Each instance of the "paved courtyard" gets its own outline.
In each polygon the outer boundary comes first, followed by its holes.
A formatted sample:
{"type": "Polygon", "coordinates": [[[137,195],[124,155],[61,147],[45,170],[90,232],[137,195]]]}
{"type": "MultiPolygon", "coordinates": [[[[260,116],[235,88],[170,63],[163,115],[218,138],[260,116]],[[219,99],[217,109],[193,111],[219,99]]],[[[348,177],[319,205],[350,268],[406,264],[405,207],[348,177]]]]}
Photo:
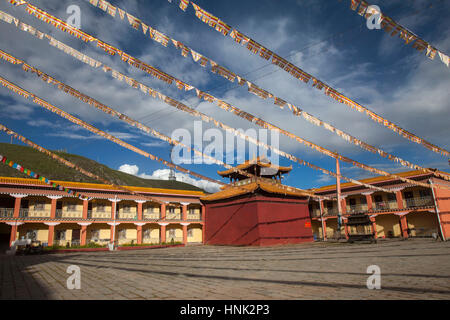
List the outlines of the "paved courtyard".
{"type": "Polygon", "coordinates": [[[384,241],[372,244],[318,243],[263,248],[239,247],[193,246],[174,248],[111,252],[57,254],[34,256],[12,256],[0,255],[0,299],[283,299],[450,299],[450,242],[437,242],[427,239],[384,241]],[[378,265],[381,270],[381,290],[367,290],[366,281],[369,276],[366,272],[369,265],[378,265]],[[78,265],[81,271],[81,290],[68,290],[66,284],[69,275],[66,271],[69,265],[78,265]]]}

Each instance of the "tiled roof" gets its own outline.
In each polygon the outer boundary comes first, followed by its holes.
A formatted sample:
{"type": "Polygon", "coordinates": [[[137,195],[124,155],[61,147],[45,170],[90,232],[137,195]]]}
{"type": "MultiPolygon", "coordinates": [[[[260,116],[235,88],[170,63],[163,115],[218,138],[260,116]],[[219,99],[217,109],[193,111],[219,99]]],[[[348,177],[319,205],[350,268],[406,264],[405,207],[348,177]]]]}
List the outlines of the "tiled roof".
{"type": "MultiPolygon", "coordinates": [[[[159,188],[137,187],[123,186],[130,190],[137,192],[156,194],[172,194],[176,195],[197,196],[203,196],[205,193],[201,191],[188,190],[166,189],[159,188]]],[[[115,191],[123,193],[123,190],[118,190],[112,186],[103,184],[87,183],[64,181],[53,181],[56,183],[65,187],[74,189],[97,190],[105,191],[110,192],[115,191]]],[[[47,183],[34,179],[20,178],[4,177],[0,177],[0,185],[8,184],[24,186],[31,186],[48,187],[47,183]]]]}
{"type": "Polygon", "coordinates": [[[265,182],[263,180],[259,180],[256,182],[252,182],[248,184],[233,188],[234,187],[228,187],[216,193],[209,195],[200,198],[201,201],[213,201],[225,199],[235,197],[241,195],[247,194],[253,192],[258,189],[260,189],[269,193],[273,193],[283,195],[295,196],[300,197],[310,196],[310,194],[306,192],[305,193],[298,191],[289,191],[285,189],[274,184],[265,182]]]}
{"type": "Polygon", "coordinates": [[[292,170],[292,166],[287,167],[283,166],[276,166],[267,161],[268,162],[264,162],[265,159],[261,159],[259,156],[258,158],[249,160],[247,160],[241,164],[238,165],[234,168],[222,171],[217,171],[219,175],[224,176],[234,173],[236,168],[237,169],[243,170],[247,169],[253,165],[257,165],[261,167],[266,167],[264,168],[272,167],[277,168],[279,171],[284,172],[289,172],[292,170]]]}
{"type": "MultiPolygon", "coordinates": [[[[398,180],[398,179],[394,177],[379,176],[370,178],[359,180],[359,181],[364,183],[371,184],[386,182],[398,180]]],[[[419,176],[425,176],[430,175],[430,173],[426,173],[420,170],[415,170],[413,171],[408,171],[404,172],[396,173],[396,175],[401,177],[408,178],[419,176]]],[[[312,191],[317,193],[329,191],[337,189],[335,183],[334,185],[330,185],[318,188],[308,190],[312,191]]],[[[349,182],[345,183],[341,183],[341,189],[355,187],[360,185],[354,183],[349,182]]],[[[445,172],[437,171],[442,173],[449,174],[445,172]]]]}

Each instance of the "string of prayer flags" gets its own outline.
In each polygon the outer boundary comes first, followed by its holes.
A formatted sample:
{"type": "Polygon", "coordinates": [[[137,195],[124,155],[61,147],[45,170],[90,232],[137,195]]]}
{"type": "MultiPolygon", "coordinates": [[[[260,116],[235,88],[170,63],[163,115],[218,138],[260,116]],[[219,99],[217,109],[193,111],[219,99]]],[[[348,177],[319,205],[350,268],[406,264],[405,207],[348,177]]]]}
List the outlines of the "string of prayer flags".
{"type": "MultiPolygon", "coordinates": [[[[272,56],[272,63],[276,65],[296,78],[306,83],[313,79],[313,86],[320,90],[324,89],[324,94],[332,98],[336,101],[345,105],[357,111],[365,114],[374,121],[395,132],[404,138],[421,145],[430,150],[443,156],[450,157],[450,152],[427,141],[419,137],[388,120],[378,115],[374,112],[352,100],[323,82],[282,58],[244,34],[233,28],[229,34],[236,42],[247,47],[253,53],[258,55],[268,61],[272,56]],[[320,83],[320,85],[315,84],[320,83]]],[[[209,13],[193,2],[191,3],[195,10],[197,17],[204,22],[210,24],[213,15],[209,13]]],[[[367,8],[367,3],[360,0],[352,0],[351,7],[356,9],[360,3],[364,3],[362,8],[367,8]]],[[[436,49],[428,45],[427,50],[427,55],[431,58],[435,56],[436,49]]],[[[448,56],[441,52],[440,57],[443,62],[448,66],[449,60],[448,56]]],[[[402,34],[406,41],[411,41],[411,32],[402,34]]],[[[364,16],[365,10],[360,14],[364,16]]]]}
{"type": "MultiPolygon", "coordinates": [[[[94,127],[54,106],[33,94],[29,93],[27,95],[34,97],[33,102],[48,110],[53,112],[62,117],[92,132],[118,144],[141,155],[152,158],[148,153],[137,148],[109,134],[94,127]]],[[[99,109],[113,116],[113,113],[120,114],[119,119],[124,121],[173,145],[178,145],[190,151],[194,151],[198,156],[202,156],[209,159],[214,163],[223,166],[228,169],[232,169],[236,172],[249,177],[255,176],[237,168],[231,166],[213,157],[206,155],[199,151],[170,138],[144,125],[137,121],[133,120],[125,115],[121,114],[113,109],[105,106],[109,110],[99,109]]],[[[337,177],[337,173],[321,168],[275,148],[271,148],[274,152],[291,160],[321,171],[324,173],[337,177]]],[[[246,135],[239,131],[225,125],[209,116],[212,122],[223,129],[232,131],[237,135],[244,139],[261,147],[265,147],[265,145],[257,140],[246,135]]],[[[347,177],[341,176],[342,179],[376,190],[386,192],[391,192],[383,188],[370,185],[347,177]]],[[[193,114],[197,111],[179,103],[177,107],[182,106],[181,110],[185,109],[190,110],[193,114]]],[[[4,82],[12,86],[16,86],[0,76],[0,81],[4,82]]],[[[209,117],[204,115],[204,117],[209,117]]]]}
{"type": "MultiPolygon", "coordinates": [[[[367,113],[371,119],[398,133],[404,137],[412,141],[423,145],[434,152],[440,153],[446,155],[450,155],[447,151],[431,144],[402,129],[391,122],[377,115],[347,98],[321,81],[313,77],[266,48],[261,47],[260,56],[268,60],[272,55],[272,63],[278,66],[289,73],[296,78],[301,80],[307,84],[312,78],[312,86],[319,90],[325,88],[324,93],[339,102],[343,103],[360,112],[367,113]]],[[[281,99],[268,92],[258,90],[258,86],[221,66],[215,62],[194,51],[175,39],[172,39],[173,45],[181,51],[182,56],[187,57],[189,50],[195,62],[200,61],[200,65],[205,67],[209,60],[212,66],[211,71],[220,75],[232,82],[237,78],[239,85],[248,84],[248,91],[264,99],[268,97],[274,98],[274,104],[283,108],[285,104],[279,105],[281,99]]],[[[359,139],[354,138],[345,140],[373,153],[374,148],[365,143],[360,143],[359,139]]],[[[299,108],[291,104],[288,108],[297,116],[304,115],[299,108]]],[[[312,119],[311,123],[315,124],[322,123],[324,127],[330,128],[330,125],[311,117],[306,120],[312,119]]],[[[234,30],[232,36],[239,39],[244,37],[238,31],[234,30]]],[[[329,130],[343,138],[346,136],[341,135],[339,130],[329,130]]],[[[383,155],[388,154],[378,148],[377,154],[383,155]]],[[[253,41],[250,47],[255,47],[256,43],[253,41]]],[[[399,163],[407,163],[400,159],[399,163]]],[[[412,168],[414,165],[409,164],[408,167],[412,168]]],[[[248,38],[244,43],[249,43],[248,38]]],[[[392,159],[397,157],[388,157],[392,159]]]]}
{"type": "Polygon", "coordinates": [[[26,168],[15,162],[0,154],[0,162],[27,175],[33,178],[43,182],[54,188],[60,190],[58,191],[63,191],[74,197],[80,198],[82,200],[88,200],[92,198],[83,195],[83,194],[58,184],[55,182],[43,176],[38,174],[30,169],[26,168]]]}
{"type": "MultiPolygon", "coordinates": [[[[270,127],[274,130],[277,130],[293,139],[310,147],[312,147],[312,144],[303,139],[273,125],[266,123],[263,119],[258,119],[251,115],[233,106],[235,110],[235,114],[259,125],[264,125],[264,127],[270,127]]],[[[143,65],[144,63],[137,59],[132,57],[113,47],[115,53],[116,52],[122,53],[122,60],[125,60],[132,65],[138,67],[143,65]]],[[[358,163],[359,167],[365,170],[378,173],[384,175],[389,175],[389,173],[380,170],[358,163]]],[[[207,101],[214,102],[220,99],[218,99],[208,94],[204,93],[200,94],[200,90],[196,89],[199,98],[203,97],[207,101]]],[[[147,65],[152,71],[152,75],[156,74],[167,76],[171,81],[175,79],[159,70],[148,65],[147,65]]],[[[289,109],[296,115],[305,114],[294,105],[288,103],[289,109]]],[[[138,82],[132,78],[125,77],[127,83],[135,88],[138,88],[138,82]]],[[[341,160],[351,163],[353,162],[353,160],[340,156],[336,153],[331,154],[326,152],[326,154],[335,158],[339,156],[341,160]]],[[[263,95],[265,91],[254,90],[259,95],[263,95]]],[[[104,65],[104,71],[106,72],[112,69],[104,65]]],[[[318,121],[313,121],[314,124],[323,124],[320,120],[318,121]]],[[[323,153],[323,148],[314,148],[323,153]]],[[[326,90],[328,94],[333,94],[332,90],[326,90]]],[[[203,120],[205,116],[198,114],[195,116],[200,116],[203,120]]],[[[185,84],[190,88],[194,88],[195,87],[185,84]]],[[[181,80],[178,84],[184,84],[181,80]]],[[[65,49],[68,47],[64,45],[63,48],[65,49]]],[[[406,163],[403,159],[401,163],[406,163]]],[[[219,106],[223,106],[223,104],[218,104],[219,106]]],[[[185,111],[187,107],[182,109],[185,111]]],[[[307,120],[312,118],[308,117],[307,120]]],[[[216,121],[214,121],[215,125],[216,121]]]]}
{"type": "Polygon", "coordinates": [[[427,48],[426,56],[433,60],[437,52],[443,64],[449,67],[449,56],[441,51],[440,51],[418,36],[411,31],[396,22],[391,18],[385,15],[370,5],[370,4],[363,0],[351,0],[350,8],[355,12],[358,7],[357,11],[359,15],[363,16],[367,19],[376,14],[380,14],[381,27],[386,33],[390,33],[391,36],[398,34],[400,38],[404,40],[406,45],[413,43],[412,47],[416,49],[422,53],[427,48]]]}

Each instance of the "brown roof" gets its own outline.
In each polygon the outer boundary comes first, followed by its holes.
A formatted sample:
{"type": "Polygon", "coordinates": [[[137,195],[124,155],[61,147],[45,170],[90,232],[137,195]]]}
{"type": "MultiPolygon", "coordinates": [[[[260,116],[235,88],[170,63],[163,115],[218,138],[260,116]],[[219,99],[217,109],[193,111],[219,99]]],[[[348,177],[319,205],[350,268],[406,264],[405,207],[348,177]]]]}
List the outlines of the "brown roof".
{"type": "Polygon", "coordinates": [[[254,192],[258,189],[260,189],[269,193],[301,197],[310,196],[312,193],[292,190],[287,190],[281,185],[270,183],[259,179],[244,185],[240,185],[239,187],[228,187],[216,193],[199,198],[202,201],[213,201],[225,199],[234,197],[254,192]]]}
{"type": "Polygon", "coordinates": [[[254,165],[258,165],[257,166],[266,168],[273,167],[278,169],[278,171],[286,173],[291,171],[292,170],[292,166],[287,167],[285,166],[280,166],[274,165],[269,161],[263,161],[267,159],[259,157],[258,158],[249,160],[247,160],[241,164],[240,164],[235,167],[234,168],[222,171],[217,171],[218,174],[222,176],[226,176],[235,172],[236,172],[236,169],[243,170],[245,170],[249,168],[254,165]]]}
{"type": "MultiPolygon", "coordinates": [[[[361,182],[369,184],[373,184],[398,180],[398,179],[394,177],[380,176],[359,180],[361,182]]],[[[400,177],[409,178],[423,175],[426,176],[431,174],[427,173],[420,170],[415,170],[413,171],[409,171],[397,173],[395,174],[400,177]]],[[[316,193],[330,191],[337,189],[335,183],[334,185],[330,185],[318,188],[308,189],[316,193]]],[[[354,183],[349,182],[345,183],[341,183],[341,189],[355,187],[360,185],[354,183]]],[[[449,174],[449,173],[437,170],[437,172],[444,174],[449,174]]]]}

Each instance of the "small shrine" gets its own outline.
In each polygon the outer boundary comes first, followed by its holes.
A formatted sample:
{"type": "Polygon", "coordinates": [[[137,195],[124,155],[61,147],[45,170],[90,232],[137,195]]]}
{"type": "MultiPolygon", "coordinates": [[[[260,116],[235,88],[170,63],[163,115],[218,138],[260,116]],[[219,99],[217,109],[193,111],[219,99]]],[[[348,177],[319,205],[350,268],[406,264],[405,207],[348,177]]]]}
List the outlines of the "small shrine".
{"type": "Polygon", "coordinates": [[[222,188],[219,192],[202,197],[200,201],[204,204],[207,213],[205,224],[205,243],[213,245],[248,245],[261,246],[308,242],[313,242],[313,237],[308,206],[309,194],[294,190],[288,190],[282,186],[283,175],[291,171],[292,167],[275,166],[265,158],[256,158],[245,162],[231,169],[217,172],[223,177],[230,179],[231,184],[222,188]],[[236,169],[252,174],[251,178],[236,171],[236,169]]]}

